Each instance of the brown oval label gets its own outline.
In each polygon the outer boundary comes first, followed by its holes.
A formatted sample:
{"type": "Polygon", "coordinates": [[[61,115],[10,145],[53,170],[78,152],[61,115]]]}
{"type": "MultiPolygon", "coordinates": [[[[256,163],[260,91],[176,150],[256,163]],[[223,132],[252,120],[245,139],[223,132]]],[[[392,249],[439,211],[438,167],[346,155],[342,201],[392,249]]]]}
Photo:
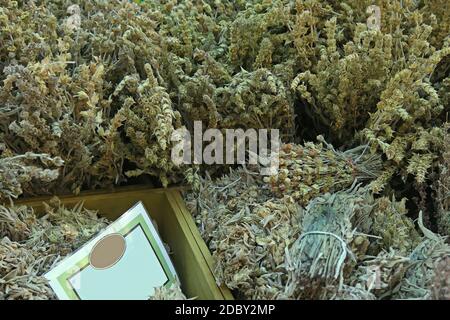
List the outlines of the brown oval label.
{"type": "Polygon", "coordinates": [[[124,254],[126,247],[126,243],[124,237],[120,234],[115,233],[106,236],[97,242],[93,248],[89,256],[89,260],[90,264],[93,268],[100,269],[104,269],[108,268],[112,266],[120,260],[124,254]]]}

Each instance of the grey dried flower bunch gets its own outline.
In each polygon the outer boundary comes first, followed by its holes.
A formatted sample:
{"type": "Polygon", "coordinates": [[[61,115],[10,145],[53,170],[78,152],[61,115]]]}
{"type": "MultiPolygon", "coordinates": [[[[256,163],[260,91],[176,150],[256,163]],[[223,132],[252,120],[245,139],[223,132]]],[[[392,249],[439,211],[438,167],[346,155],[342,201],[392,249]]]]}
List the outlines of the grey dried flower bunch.
{"type": "Polygon", "coordinates": [[[364,233],[363,227],[372,209],[370,193],[366,190],[354,186],[350,189],[332,194],[328,193],[313,199],[306,208],[301,224],[302,232],[289,250],[290,272],[288,287],[296,287],[293,283],[298,283],[297,288],[305,288],[309,291],[313,289],[308,287],[308,282],[316,286],[325,286],[335,284],[340,291],[344,283],[344,273],[350,273],[356,264],[365,254],[369,245],[369,241],[364,233]]]}

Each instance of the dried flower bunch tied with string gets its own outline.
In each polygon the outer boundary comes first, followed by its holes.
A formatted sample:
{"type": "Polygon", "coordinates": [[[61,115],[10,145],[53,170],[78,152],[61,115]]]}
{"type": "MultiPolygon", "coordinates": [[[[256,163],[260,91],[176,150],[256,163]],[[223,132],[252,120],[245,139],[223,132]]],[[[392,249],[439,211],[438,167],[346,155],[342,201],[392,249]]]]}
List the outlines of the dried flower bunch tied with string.
{"type": "MultiPolygon", "coordinates": [[[[344,273],[350,274],[360,258],[364,257],[370,242],[364,232],[365,220],[369,219],[369,215],[372,209],[370,193],[355,186],[350,189],[332,194],[328,193],[313,199],[306,208],[303,219],[301,222],[302,232],[289,251],[289,258],[292,270],[289,281],[295,283],[299,283],[301,288],[309,283],[303,279],[311,280],[316,287],[318,283],[329,284],[335,284],[340,290],[344,282],[344,273]]],[[[294,284],[288,285],[294,289],[294,284]]]]}
{"type": "Polygon", "coordinates": [[[277,174],[264,178],[264,180],[271,188],[273,192],[281,196],[287,193],[304,206],[313,198],[327,192],[331,192],[351,186],[355,179],[361,181],[373,179],[381,172],[381,160],[375,155],[371,155],[368,151],[366,146],[361,146],[342,152],[335,150],[333,146],[327,143],[322,136],[319,136],[317,145],[309,141],[303,145],[295,144],[285,144],[281,146],[279,154],[279,168],[277,174]]]}
{"type": "Polygon", "coordinates": [[[415,229],[412,220],[406,216],[404,202],[386,198],[374,199],[369,187],[354,186],[348,189],[319,196],[311,200],[304,210],[288,194],[283,198],[276,197],[260,177],[247,170],[239,170],[217,180],[208,179],[201,182],[197,191],[186,194],[187,206],[193,213],[203,237],[209,246],[214,258],[216,280],[234,290],[236,297],[248,299],[346,299],[431,298],[431,293],[442,272],[434,269],[434,264],[448,256],[449,246],[442,237],[425,228],[420,214],[418,227],[424,238],[415,229]],[[399,229],[399,238],[394,237],[391,225],[399,229]],[[386,212],[388,219],[382,217],[386,212]]]}

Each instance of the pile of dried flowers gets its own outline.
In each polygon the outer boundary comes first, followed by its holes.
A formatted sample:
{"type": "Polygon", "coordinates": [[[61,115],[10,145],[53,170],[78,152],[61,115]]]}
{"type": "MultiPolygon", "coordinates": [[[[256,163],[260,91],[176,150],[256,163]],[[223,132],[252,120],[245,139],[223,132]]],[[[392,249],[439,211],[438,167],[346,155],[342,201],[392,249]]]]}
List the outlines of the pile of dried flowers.
{"type": "Polygon", "coordinates": [[[313,198],[304,209],[288,194],[281,196],[273,193],[258,174],[242,169],[215,180],[208,178],[201,181],[199,189],[185,194],[188,207],[193,213],[202,235],[211,250],[215,263],[215,273],[217,281],[228,286],[238,298],[253,299],[428,299],[446,296],[448,289],[448,274],[445,263],[450,257],[450,246],[443,237],[432,232],[423,225],[422,211],[419,216],[417,230],[412,219],[408,217],[404,199],[400,201],[384,197],[375,199],[369,188],[354,183],[350,188],[332,193],[325,193],[313,198]]]}
{"type": "MultiPolygon", "coordinates": [[[[429,298],[448,297],[448,245],[444,237],[450,236],[450,149],[448,116],[450,109],[450,2],[445,0],[273,0],[226,1],[210,0],[168,0],[131,2],[127,0],[40,0],[26,1],[0,0],[0,201],[41,194],[63,193],[142,182],[165,186],[186,181],[193,189],[185,196],[216,261],[216,277],[244,298],[325,298],[330,299],[429,298]],[[172,133],[183,126],[191,130],[195,120],[202,120],[204,129],[281,129],[280,171],[275,175],[264,178],[246,168],[229,171],[230,166],[217,166],[208,174],[206,165],[180,167],[171,161],[172,133]],[[374,4],[381,14],[374,16],[374,4]]],[[[2,254],[14,259],[16,251],[28,254],[26,244],[2,240],[2,254]]],[[[37,255],[21,268],[44,264],[37,255]]],[[[98,223],[94,220],[76,230],[95,228],[98,223]]],[[[30,298],[46,289],[30,290],[25,296],[30,298]]]]}

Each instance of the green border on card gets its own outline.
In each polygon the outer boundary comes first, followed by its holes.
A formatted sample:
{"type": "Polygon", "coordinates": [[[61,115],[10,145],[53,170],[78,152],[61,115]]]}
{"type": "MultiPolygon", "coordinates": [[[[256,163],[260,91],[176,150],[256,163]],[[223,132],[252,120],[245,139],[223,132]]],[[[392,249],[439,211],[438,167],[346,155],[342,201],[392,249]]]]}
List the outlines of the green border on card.
{"type": "MultiPolygon", "coordinates": [[[[170,270],[169,265],[162,252],[144,217],[141,214],[136,217],[116,233],[118,233],[125,236],[136,227],[140,225],[151,245],[168,279],[164,286],[171,286],[175,280],[175,274],[170,270]]],[[[68,297],[73,300],[80,300],[80,298],[68,280],[78,272],[89,265],[89,254],[81,259],[66,271],[57,277],[57,281],[68,297]]]]}

